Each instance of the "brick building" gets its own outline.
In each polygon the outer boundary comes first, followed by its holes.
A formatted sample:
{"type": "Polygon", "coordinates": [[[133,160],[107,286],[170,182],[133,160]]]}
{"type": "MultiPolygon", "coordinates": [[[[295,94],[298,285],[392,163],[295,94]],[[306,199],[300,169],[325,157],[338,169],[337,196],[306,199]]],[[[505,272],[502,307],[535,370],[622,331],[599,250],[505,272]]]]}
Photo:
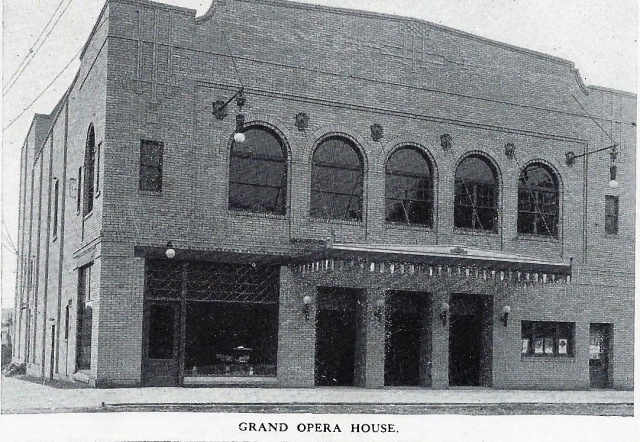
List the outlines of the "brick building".
{"type": "Polygon", "coordinates": [[[196,18],[195,11],[141,0],[108,0],[83,50],[77,77],[50,116],[36,114],[22,150],[19,250],[14,359],[28,362],[28,371],[37,376],[84,381],[96,386],[229,384],[310,387],[317,385],[390,386],[528,388],[550,389],[633,388],[636,95],[583,84],[572,62],[413,19],[275,0],[215,0],[206,15],[196,18]]]}

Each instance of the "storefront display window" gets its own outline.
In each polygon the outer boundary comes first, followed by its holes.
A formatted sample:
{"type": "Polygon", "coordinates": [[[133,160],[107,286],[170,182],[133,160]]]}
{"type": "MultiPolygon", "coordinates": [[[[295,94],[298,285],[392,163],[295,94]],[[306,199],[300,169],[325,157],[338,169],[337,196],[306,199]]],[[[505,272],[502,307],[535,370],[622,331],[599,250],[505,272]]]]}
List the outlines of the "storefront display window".
{"type": "Polygon", "coordinates": [[[522,343],[521,355],[526,356],[547,356],[551,357],[558,356],[573,356],[574,323],[562,322],[522,321],[521,335],[522,343]]]}

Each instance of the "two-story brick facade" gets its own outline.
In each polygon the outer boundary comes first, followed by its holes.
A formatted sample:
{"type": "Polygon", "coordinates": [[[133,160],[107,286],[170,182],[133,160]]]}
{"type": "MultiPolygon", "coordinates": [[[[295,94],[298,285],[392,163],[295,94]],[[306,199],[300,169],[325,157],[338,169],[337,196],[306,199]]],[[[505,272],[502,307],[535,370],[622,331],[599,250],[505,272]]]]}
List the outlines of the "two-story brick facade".
{"type": "Polygon", "coordinates": [[[388,386],[528,388],[556,389],[633,388],[636,97],[632,94],[584,85],[571,62],[413,19],[275,0],[216,0],[202,18],[192,10],[145,1],[108,0],[84,49],[77,77],[51,115],[36,115],[22,150],[19,250],[14,359],[28,362],[28,371],[38,376],[85,381],[96,386],[159,385],[388,386]],[[611,166],[617,167],[616,187],[610,187],[611,166]]]}

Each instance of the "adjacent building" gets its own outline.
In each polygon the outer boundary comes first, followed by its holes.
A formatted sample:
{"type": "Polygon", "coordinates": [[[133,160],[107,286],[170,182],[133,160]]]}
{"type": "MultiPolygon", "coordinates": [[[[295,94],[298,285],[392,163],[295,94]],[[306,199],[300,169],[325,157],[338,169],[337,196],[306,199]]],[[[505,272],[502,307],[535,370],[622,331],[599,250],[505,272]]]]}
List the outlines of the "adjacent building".
{"type": "Polygon", "coordinates": [[[584,84],[572,62],[414,19],[276,0],[215,0],[202,18],[192,10],[141,0],[108,0],[81,54],[81,66],[73,83],[50,115],[36,115],[22,149],[18,278],[13,359],[26,362],[31,375],[86,382],[97,387],[145,385],[267,385],[284,387],[347,386],[370,388],[412,386],[440,389],[452,386],[547,389],[633,388],[636,95],[584,84]]]}

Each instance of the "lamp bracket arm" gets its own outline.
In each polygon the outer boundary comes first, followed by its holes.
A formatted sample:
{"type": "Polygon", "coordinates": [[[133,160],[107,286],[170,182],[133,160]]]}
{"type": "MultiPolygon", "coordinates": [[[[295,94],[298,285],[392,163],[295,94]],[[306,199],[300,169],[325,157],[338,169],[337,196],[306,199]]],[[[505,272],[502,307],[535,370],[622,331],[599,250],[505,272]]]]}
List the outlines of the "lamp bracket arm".
{"type": "Polygon", "coordinates": [[[596,150],[583,153],[578,155],[574,155],[573,158],[574,159],[580,158],[586,156],[610,149],[614,149],[614,150],[618,147],[617,143],[609,146],[601,148],[596,150]]]}

